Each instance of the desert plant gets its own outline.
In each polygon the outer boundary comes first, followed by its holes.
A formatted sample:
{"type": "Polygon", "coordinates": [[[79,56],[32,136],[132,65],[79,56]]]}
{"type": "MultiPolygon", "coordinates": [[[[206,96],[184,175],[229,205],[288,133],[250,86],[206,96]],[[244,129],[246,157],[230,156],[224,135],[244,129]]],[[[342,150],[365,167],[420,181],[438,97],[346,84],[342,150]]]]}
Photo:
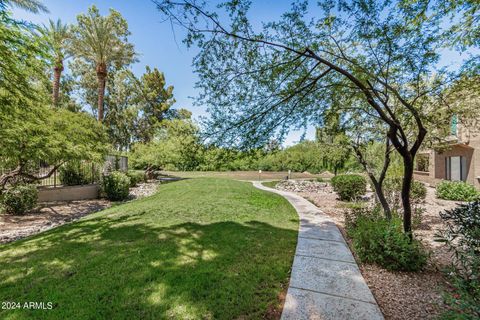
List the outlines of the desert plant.
{"type": "Polygon", "coordinates": [[[369,212],[362,209],[364,212],[357,215],[350,222],[348,233],[352,238],[352,243],[354,251],[362,262],[378,264],[388,270],[403,271],[417,271],[423,269],[427,261],[427,253],[418,240],[412,240],[406,234],[402,232],[401,224],[401,220],[397,218],[391,220],[381,217],[379,213],[369,212]]]}
{"type": "Polygon", "coordinates": [[[32,209],[36,206],[38,198],[38,192],[36,186],[29,184],[18,184],[6,190],[3,194],[1,200],[1,204],[5,213],[20,215],[25,213],[32,209]]]}
{"type": "Polygon", "coordinates": [[[131,184],[130,178],[125,174],[121,172],[115,171],[108,175],[103,177],[102,186],[107,198],[113,201],[120,201],[125,199],[128,197],[130,184],[131,184]]]}
{"type": "MultiPolygon", "coordinates": [[[[424,202],[426,198],[427,192],[426,186],[422,183],[414,180],[412,183],[410,193],[410,198],[412,209],[412,226],[415,228],[419,226],[422,223],[423,213],[425,210],[423,206],[424,202]]],[[[389,177],[385,179],[383,184],[383,188],[386,199],[392,211],[396,213],[400,217],[402,207],[401,200],[402,177],[389,177]]]]}
{"type": "Polygon", "coordinates": [[[479,198],[479,193],[474,186],[462,181],[443,181],[437,185],[436,190],[436,194],[438,198],[447,200],[462,201],[473,201],[479,198]]]}
{"type": "Polygon", "coordinates": [[[331,179],[331,183],[333,187],[335,192],[337,192],[341,200],[350,201],[355,199],[366,193],[366,187],[367,183],[365,178],[360,175],[346,174],[344,175],[337,175],[331,179]]]}
{"type": "Polygon", "coordinates": [[[443,318],[457,318],[461,315],[463,319],[476,319],[480,318],[480,201],[476,201],[468,204],[461,205],[454,209],[443,212],[440,215],[445,225],[445,229],[437,234],[437,241],[445,243],[454,256],[453,264],[449,274],[454,291],[446,293],[445,298],[449,308],[443,318]]]}

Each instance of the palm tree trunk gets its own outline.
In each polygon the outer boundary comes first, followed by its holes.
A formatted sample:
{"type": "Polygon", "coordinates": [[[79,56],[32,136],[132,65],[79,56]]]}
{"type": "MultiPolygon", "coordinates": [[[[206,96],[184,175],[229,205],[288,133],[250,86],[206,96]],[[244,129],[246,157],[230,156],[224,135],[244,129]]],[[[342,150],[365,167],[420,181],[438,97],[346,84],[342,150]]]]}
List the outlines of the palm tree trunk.
{"type": "Polygon", "coordinates": [[[104,63],[100,63],[99,65],[98,63],[96,70],[97,74],[98,86],[98,105],[97,103],[98,111],[98,121],[102,123],[104,116],[104,98],[106,85],[107,71],[106,66],[104,63]]]}
{"type": "Polygon", "coordinates": [[[54,106],[58,106],[59,98],[60,81],[62,72],[64,70],[63,63],[64,62],[58,62],[54,68],[53,86],[52,97],[52,101],[54,106]]]}

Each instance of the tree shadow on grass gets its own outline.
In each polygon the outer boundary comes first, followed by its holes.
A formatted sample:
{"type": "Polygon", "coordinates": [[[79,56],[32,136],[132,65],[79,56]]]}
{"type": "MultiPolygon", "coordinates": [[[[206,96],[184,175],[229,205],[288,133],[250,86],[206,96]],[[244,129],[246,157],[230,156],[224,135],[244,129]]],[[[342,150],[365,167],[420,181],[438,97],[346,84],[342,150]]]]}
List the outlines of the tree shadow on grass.
{"type": "Polygon", "coordinates": [[[138,222],[138,216],[123,216],[116,219],[104,218],[81,221],[8,246],[0,247],[0,301],[50,301],[54,303],[54,310],[0,310],[0,318],[6,319],[207,319],[262,318],[269,306],[287,283],[296,245],[297,231],[275,227],[264,222],[252,221],[243,224],[229,221],[206,224],[184,223],[166,227],[158,227],[138,222]]]}

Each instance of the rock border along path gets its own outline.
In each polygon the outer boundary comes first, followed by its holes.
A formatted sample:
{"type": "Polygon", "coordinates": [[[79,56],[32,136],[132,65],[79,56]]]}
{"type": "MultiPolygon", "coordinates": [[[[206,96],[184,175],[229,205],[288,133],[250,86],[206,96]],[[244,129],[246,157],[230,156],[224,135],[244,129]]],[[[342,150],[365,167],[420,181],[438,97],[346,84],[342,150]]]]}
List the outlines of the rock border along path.
{"type": "Polygon", "coordinates": [[[330,218],[314,205],[305,199],[293,193],[274,189],[263,186],[258,180],[252,183],[256,188],[276,193],[286,198],[296,210],[300,219],[297,248],[294,259],[288,291],[281,319],[285,320],[316,319],[357,319],[380,320],[384,318],[377,304],[358,267],[350,250],[337,226],[330,218]]]}

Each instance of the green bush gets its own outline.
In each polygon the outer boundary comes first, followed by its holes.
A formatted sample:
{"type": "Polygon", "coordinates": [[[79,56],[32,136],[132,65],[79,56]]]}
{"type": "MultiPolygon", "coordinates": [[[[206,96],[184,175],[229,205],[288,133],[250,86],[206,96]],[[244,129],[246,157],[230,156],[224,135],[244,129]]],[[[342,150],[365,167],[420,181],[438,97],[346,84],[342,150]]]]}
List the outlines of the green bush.
{"type": "Polygon", "coordinates": [[[32,209],[36,206],[38,198],[38,192],[36,186],[29,184],[20,184],[7,189],[4,193],[1,200],[2,206],[6,213],[19,215],[23,214],[32,209]]]}
{"type": "Polygon", "coordinates": [[[441,213],[439,213],[444,223],[445,227],[438,235],[437,241],[445,243],[447,247],[453,254],[452,267],[448,275],[455,291],[448,291],[445,295],[445,301],[449,307],[447,313],[442,317],[446,319],[480,319],[480,201],[475,201],[441,213]]]}
{"type": "Polygon", "coordinates": [[[350,174],[343,175],[337,175],[331,179],[331,183],[333,187],[335,192],[337,192],[341,200],[348,201],[354,200],[364,194],[365,194],[366,190],[367,181],[363,176],[350,174]]]}
{"type": "Polygon", "coordinates": [[[91,176],[89,180],[84,170],[83,171],[80,162],[69,162],[59,168],[59,177],[61,184],[68,186],[81,185],[87,184],[91,182],[91,176]]]}
{"type": "Polygon", "coordinates": [[[109,200],[115,201],[119,201],[123,200],[127,198],[129,193],[129,189],[131,182],[129,177],[125,174],[121,172],[115,171],[104,177],[102,183],[103,191],[105,192],[106,196],[109,200]]]}
{"type": "MultiPolygon", "coordinates": [[[[412,183],[410,193],[410,197],[413,213],[413,219],[412,224],[414,228],[416,228],[421,225],[423,217],[423,213],[425,210],[422,206],[426,198],[427,190],[426,186],[422,183],[414,180],[412,183]]],[[[398,213],[396,214],[401,214],[402,206],[401,199],[402,177],[388,177],[383,184],[383,191],[392,211],[398,213]]]]}
{"type": "Polygon", "coordinates": [[[129,170],[127,173],[127,175],[130,179],[130,187],[134,187],[138,185],[139,183],[146,182],[146,176],[144,172],[143,171],[129,170]]]}
{"type": "Polygon", "coordinates": [[[465,182],[459,181],[443,181],[437,185],[436,190],[437,197],[441,199],[459,201],[473,201],[479,198],[479,194],[475,187],[465,182]]]}
{"type": "Polygon", "coordinates": [[[402,232],[402,227],[401,220],[396,218],[390,221],[380,216],[380,209],[368,209],[362,208],[352,210],[346,218],[346,225],[348,234],[352,239],[352,245],[355,252],[362,262],[377,264],[388,270],[403,271],[417,271],[423,269],[427,261],[427,254],[419,241],[415,240],[410,240],[409,237],[402,232]]]}
{"type": "MultiPolygon", "coordinates": [[[[398,177],[394,178],[388,177],[384,182],[383,187],[385,194],[389,201],[392,207],[401,207],[401,199],[400,195],[402,186],[402,178],[398,177]]],[[[426,197],[427,191],[426,186],[422,183],[418,181],[414,180],[411,187],[410,196],[411,201],[416,203],[424,201],[426,197]]]]}

